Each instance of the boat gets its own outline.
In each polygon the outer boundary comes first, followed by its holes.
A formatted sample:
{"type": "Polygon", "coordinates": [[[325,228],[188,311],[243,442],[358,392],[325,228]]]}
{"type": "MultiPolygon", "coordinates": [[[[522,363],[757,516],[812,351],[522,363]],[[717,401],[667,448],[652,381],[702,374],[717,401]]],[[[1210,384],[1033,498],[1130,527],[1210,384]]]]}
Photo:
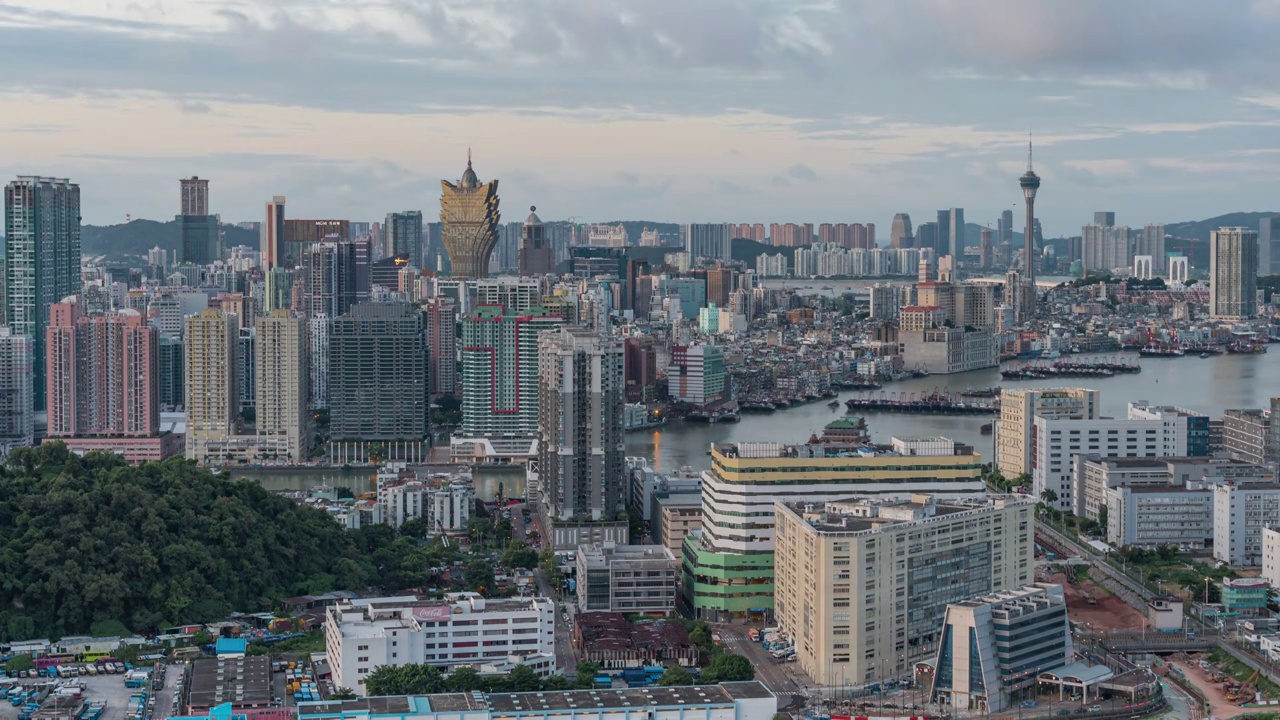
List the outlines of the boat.
{"type": "Polygon", "coordinates": [[[984,435],[989,435],[993,433],[994,425],[993,423],[985,423],[980,426],[980,433],[984,435]]]}
{"type": "Polygon", "coordinates": [[[841,403],[837,400],[833,400],[827,404],[829,408],[836,409],[840,407],[841,403]]]}
{"type": "Polygon", "coordinates": [[[1140,357],[1159,358],[1175,358],[1184,356],[1185,352],[1179,348],[1170,346],[1158,345],[1148,345],[1139,350],[1140,357]]]}
{"type": "Polygon", "coordinates": [[[1206,352],[1202,352],[1199,356],[1201,359],[1210,358],[1212,355],[1212,353],[1206,352]]]}

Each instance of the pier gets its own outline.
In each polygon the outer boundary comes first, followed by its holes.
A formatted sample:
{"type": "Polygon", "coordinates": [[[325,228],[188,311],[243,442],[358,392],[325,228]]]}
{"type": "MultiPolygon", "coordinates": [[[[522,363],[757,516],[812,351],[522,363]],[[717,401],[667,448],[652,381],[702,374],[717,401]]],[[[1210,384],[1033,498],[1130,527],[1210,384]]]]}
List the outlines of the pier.
{"type": "Polygon", "coordinates": [[[988,415],[998,412],[999,406],[998,400],[984,401],[966,397],[959,393],[936,391],[921,393],[891,392],[863,393],[845,401],[848,412],[880,411],[902,413],[956,415],[988,415]]]}

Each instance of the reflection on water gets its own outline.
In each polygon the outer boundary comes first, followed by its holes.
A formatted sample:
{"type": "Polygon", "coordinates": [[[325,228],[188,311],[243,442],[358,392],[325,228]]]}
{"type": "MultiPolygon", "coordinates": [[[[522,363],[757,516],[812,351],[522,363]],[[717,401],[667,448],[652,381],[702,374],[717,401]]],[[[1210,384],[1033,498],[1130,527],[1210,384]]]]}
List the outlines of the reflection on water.
{"type": "MultiPolygon", "coordinates": [[[[276,492],[292,490],[303,490],[322,484],[338,487],[350,488],[357,494],[376,491],[376,471],[371,468],[306,467],[292,468],[247,468],[230,468],[231,477],[256,481],[269,491],[276,492]]],[[[501,492],[504,497],[523,497],[525,476],[522,468],[508,467],[478,466],[471,469],[476,493],[481,500],[490,501],[495,500],[501,492]]]]}
{"type": "MultiPolygon", "coordinates": [[[[1263,407],[1271,396],[1280,394],[1280,346],[1273,346],[1273,352],[1265,355],[1224,355],[1203,359],[1192,356],[1176,359],[1139,359],[1130,352],[1122,357],[1140,362],[1143,372],[1100,379],[1070,379],[1003,382],[996,368],[948,376],[934,376],[886,385],[884,392],[922,393],[995,387],[1056,387],[1081,386],[1099,389],[1103,416],[1125,417],[1127,403],[1140,400],[1183,407],[1216,417],[1229,408],[1263,407]]],[[[821,401],[768,414],[744,414],[740,423],[710,424],[674,422],[657,430],[627,433],[627,455],[646,457],[658,470],[670,472],[686,465],[700,470],[709,467],[708,447],[712,442],[762,441],[802,443],[832,420],[844,416],[844,406],[834,411],[821,401]]],[[[885,442],[893,435],[942,435],[973,445],[985,458],[992,455],[994,436],[980,434],[980,426],[992,419],[985,416],[946,416],[867,413],[866,418],[874,441],[885,442]]],[[[846,391],[840,395],[841,401],[858,394],[846,391]]]]}

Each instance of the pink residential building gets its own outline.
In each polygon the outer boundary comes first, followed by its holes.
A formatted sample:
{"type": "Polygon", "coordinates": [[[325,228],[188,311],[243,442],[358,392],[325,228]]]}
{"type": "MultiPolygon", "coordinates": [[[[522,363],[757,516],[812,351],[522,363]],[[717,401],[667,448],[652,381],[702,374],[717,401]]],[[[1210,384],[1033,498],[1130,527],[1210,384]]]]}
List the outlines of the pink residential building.
{"type": "Polygon", "coordinates": [[[47,354],[48,438],[62,440],[75,451],[101,450],[120,453],[133,462],[162,459],[182,447],[180,441],[167,440],[159,433],[158,353],[159,331],[134,309],[108,314],[87,314],[76,295],[50,306],[50,321],[46,333],[47,354]]]}

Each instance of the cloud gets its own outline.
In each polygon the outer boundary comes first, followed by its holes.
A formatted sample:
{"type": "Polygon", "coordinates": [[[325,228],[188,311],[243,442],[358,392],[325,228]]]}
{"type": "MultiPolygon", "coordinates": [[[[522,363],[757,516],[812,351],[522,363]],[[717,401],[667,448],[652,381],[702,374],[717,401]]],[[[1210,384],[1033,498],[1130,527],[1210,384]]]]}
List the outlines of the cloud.
{"type": "Polygon", "coordinates": [[[817,180],[817,175],[815,171],[807,165],[801,164],[796,164],[787,169],[787,176],[793,179],[808,182],[813,182],[817,180]]]}

